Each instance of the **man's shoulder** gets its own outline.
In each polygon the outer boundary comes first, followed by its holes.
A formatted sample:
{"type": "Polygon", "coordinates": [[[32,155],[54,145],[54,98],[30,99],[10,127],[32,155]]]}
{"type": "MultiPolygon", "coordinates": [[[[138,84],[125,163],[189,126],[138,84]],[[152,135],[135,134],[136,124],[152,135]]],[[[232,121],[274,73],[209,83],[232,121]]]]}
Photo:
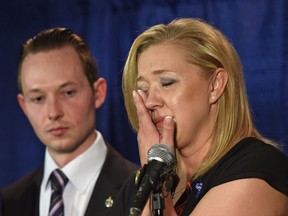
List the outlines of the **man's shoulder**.
{"type": "Polygon", "coordinates": [[[86,215],[93,215],[93,212],[97,212],[100,215],[106,215],[106,213],[109,208],[107,205],[113,204],[114,200],[116,200],[122,186],[129,177],[135,175],[136,171],[139,167],[138,165],[126,159],[117,151],[111,145],[106,143],[108,149],[106,158],[99,176],[96,182],[87,210],[86,215]]]}
{"type": "Polygon", "coordinates": [[[130,161],[125,158],[114,148],[109,144],[107,144],[108,150],[104,165],[103,165],[101,173],[102,178],[104,176],[112,181],[111,184],[119,186],[122,185],[125,180],[130,176],[134,174],[139,169],[139,165],[130,161]]]}
{"type": "Polygon", "coordinates": [[[32,188],[37,189],[39,190],[43,173],[43,167],[40,167],[36,169],[22,177],[17,180],[9,185],[3,188],[1,191],[3,199],[9,198],[11,196],[21,195],[22,194],[26,191],[31,189],[32,188]]]}
{"type": "Polygon", "coordinates": [[[116,169],[116,167],[118,171],[121,171],[125,173],[123,174],[128,174],[130,177],[130,174],[135,172],[138,168],[139,170],[139,165],[130,161],[124,157],[113,147],[109,144],[107,144],[108,150],[107,155],[104,166],[107,165],[109,165],[109,169],[116,169]]]}

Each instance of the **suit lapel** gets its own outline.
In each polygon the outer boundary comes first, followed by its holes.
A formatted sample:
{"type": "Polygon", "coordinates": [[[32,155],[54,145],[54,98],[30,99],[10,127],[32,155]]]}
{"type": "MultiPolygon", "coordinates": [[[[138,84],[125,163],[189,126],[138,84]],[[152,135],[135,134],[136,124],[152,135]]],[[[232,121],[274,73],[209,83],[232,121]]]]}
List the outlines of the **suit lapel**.
{"type": "Polygon", "coordinates": [[[124,167],[123,158],[107,143],[108,150],[106,158],[100,174],[95,186],[85,214],[85,216],[92,216],[99,215],[101,216],[106,214],[110,204],[115,200],[115,197],[121,186],[124,180],[127,180],[125,175],[125,179],[116,171],[124,167]]]}
{"type": "MultiPolygon", "coordinates": [[[[40,192],[41,183],[43,176],[43,167],[41,167],[36,173],[34,180],[34,184],[32,184],[30,189],[27,190],[30,191],[31,191],[31,206],[33,206],[33,208],[34,214],[32,215],[39,216],[39,212],[40,192]]],[[[29,204],[28,205],[29,207],[29,204]]]]}

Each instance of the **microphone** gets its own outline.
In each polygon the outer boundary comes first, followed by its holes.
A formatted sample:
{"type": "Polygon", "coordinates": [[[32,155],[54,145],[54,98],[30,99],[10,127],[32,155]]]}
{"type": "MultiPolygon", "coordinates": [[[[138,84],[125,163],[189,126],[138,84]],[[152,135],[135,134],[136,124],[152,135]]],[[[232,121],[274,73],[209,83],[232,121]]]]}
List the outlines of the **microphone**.
{"type": "Polygon", "coordinates": [[[150,148],[147,154],[147,159],[148,163],[144,165],[141,171],[136,176],[135,180],[137,188],[137,191],[132,207],[130,207],[130,212],[129,216],[137,216],[141,214],[144,207],[148,199],[151,192],[154,191],[160,191],[163,185],[165,178],[175,173],[175,169],[176,161],[174,153],[168,145],[162,144],[156,144],[150,148]]]}

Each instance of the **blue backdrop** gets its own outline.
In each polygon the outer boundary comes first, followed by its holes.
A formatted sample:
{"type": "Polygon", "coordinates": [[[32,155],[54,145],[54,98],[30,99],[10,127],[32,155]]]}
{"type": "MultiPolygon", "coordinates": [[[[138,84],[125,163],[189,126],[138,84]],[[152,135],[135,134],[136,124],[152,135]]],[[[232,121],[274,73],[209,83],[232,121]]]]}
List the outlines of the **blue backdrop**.
{"type": "Polygon", "coordinates": [[[269,137],[284,143],[284,151],[288,153],[288,39],[288,0],[149,0],[24,0],[0,0],[0,56],[1,68],[0,89],[1,95],[0,118],[0,188],[5,186],[41,164],[43,160],[44,147],[37,139],[32,129],[17,103],[16,96],[17,92],[16,81],[16,74],[19,50],[22,42],[44,28],[60,26],[71,28],[86,39],[99,66],[100,74],[108,80],[108,97],[103,107],[98,111],[97,128],[101,130],[106,139],[127,158],[138,163],[136,136],[129,125],[123,103],[121,88],[122,69],[129,49],[135,37],[149,26],[160,23],[166,23],[177,17],[196,17],[204,19],[217,27],[225,33],[234,45],[242,59],[250,102],[256,125],[260,132],[269,137]]]}

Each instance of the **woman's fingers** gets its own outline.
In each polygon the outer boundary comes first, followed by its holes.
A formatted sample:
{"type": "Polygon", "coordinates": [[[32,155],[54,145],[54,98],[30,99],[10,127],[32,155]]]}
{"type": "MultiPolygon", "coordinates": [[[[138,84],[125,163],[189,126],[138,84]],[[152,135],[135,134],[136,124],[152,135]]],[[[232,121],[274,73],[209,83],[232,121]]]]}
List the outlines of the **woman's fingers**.
{"type": "Polygon", "coordinates": [[[174,143],[175,127],[175,123],[173,119],[174,118],[170,116],[166,116],[164,120],[163,127],[162,136],[161,143],[166,144],[172,149],[174,149],[174,143]]]}
{"type": "Polygon", "coordinates": [[[149,122],[149,117],[151,120],[151,118],[147,109],[144,102],[143,97],[141,97],[140,92],[141,91],[134,91],[132,92],[134,104],[135,105],[138,117],[138,121],[141,122],[144,120],[145,122],[145,120],[149,122]]]}
{"type": "Polygon", "coordinates": [[[167,144],[174,151],[174,145],[175,123],[172,116],[166,116],[163,123],[163,129],[161,135],[155,126],[152,120],[150,111],[146,108],[145,103],[147,97],[145,93],[139,90],[137,91],[133,91],[133,96],[134,102],[137,112],[139,124],[139,129],[137,137],[138,141],[138,145],[140,160],[142,165],[147,163],[147,153],[150,148],[155,144],[160,143],[167,144]]]}
{"type": "Polygon", "coordinates": [[[146,96],[145,95],[142,91],[133,91],[133,96],[134,102],[137,112],[139,124],[139,129],[137,137],[138,141],[139,154],[141,163],[142,165],[146,163],[147,161],[147,153],[148,151],[154,144],[159,143],[159,134],[151,118],[150,112],[147,109],[145,105],[146,96]]]}

